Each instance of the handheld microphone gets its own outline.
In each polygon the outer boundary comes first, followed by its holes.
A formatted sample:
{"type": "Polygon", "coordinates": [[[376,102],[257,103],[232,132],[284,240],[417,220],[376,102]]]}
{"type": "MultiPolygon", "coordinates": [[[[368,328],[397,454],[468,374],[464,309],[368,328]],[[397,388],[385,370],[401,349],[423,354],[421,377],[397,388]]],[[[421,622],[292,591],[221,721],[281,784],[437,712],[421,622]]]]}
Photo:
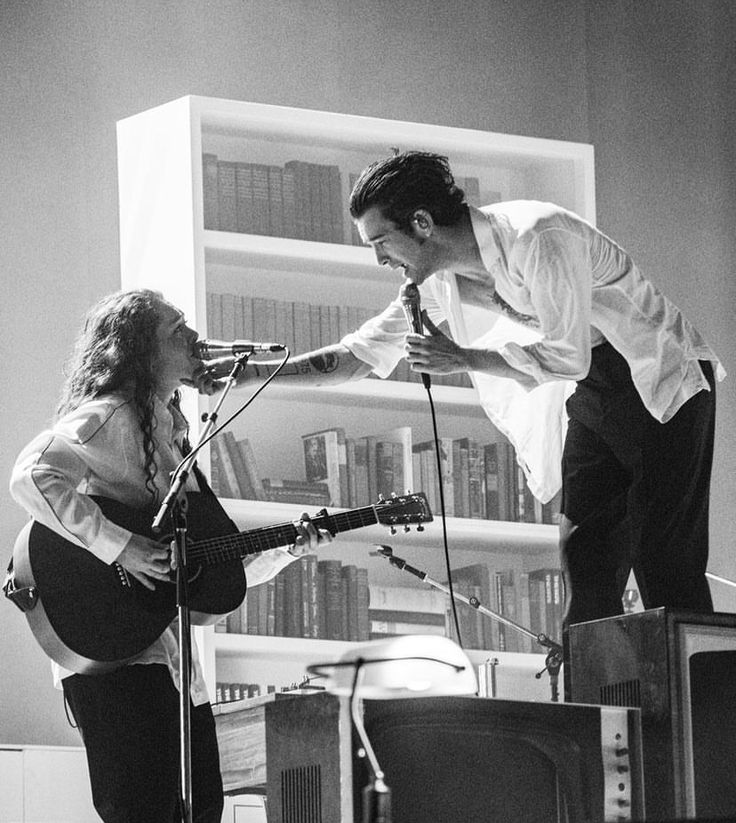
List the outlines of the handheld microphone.
{"type": "MultiPolygon", "coordinates": [[[[421,314],[421,308],[420,295],[418,287],[414,282],[405,282],[400,289],[400,299],[407,323],[411,331],[417,334],[423,334],[423,324],[421,314]]],[[[425,389],[429,389],[431,385],[431,380],[428,374],[422,372],[421,376],[425,389]]]]}
{"type": "Polygon", "coordinates": [[[246,340],[223,341],[219,340],[199,340],[196,344],[197,350],[201,359],[206,360],[236,356],[242,354],[260,353],[282,351],[286,348],[283,344],[268,342],[257,342],[246,340]]]}

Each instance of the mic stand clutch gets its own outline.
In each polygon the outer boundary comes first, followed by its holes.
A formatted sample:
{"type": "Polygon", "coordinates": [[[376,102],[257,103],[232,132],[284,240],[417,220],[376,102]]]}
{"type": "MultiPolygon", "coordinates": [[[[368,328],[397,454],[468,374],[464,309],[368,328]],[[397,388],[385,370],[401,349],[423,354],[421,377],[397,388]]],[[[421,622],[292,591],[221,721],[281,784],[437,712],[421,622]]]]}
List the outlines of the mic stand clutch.
{"type": "Polygon", "coordinates": [[[173,526],[174,555],[176,562],[176,578],[179,654],[180,762],[180,798],[183,823],[192,823],[191,728],[190,694],[191,680],[191,629],[188,590],[187,555],[187,503],[185,488],[190,472],[196,462],[196,456],[215,426],[221,406],[249,357],[249,352],[237,356],[231,372],[224,381],[224,386],[213,411],[204,417],[204,425],[194,446],[173,475],[169,491],[163,501],[152,525],[153,532],[157,534],[161,532],[164,519],[169,515],[173,526]]]}
{"type": "Polygon", "coordinates": [[[378,553],[387,558],[392,565],[414,575],[427,584],[451,596],[456,600],[467,604],[486,616],[512,628],[522,634],[532,639],[537,643],[548,650],[544,669],[535,675],[539,679],[545,671],[550,675],[551,700],[557,703],[559,699],[559,674],[563,659],[563,647],[543,633],[537,634],[506,617],[501,615],[482,605],[477,597],[467,597],[434,580],[426,573],[412,566],[402,559],[394,555],[391,547],[384,545],[377,545],[378,553]]]}

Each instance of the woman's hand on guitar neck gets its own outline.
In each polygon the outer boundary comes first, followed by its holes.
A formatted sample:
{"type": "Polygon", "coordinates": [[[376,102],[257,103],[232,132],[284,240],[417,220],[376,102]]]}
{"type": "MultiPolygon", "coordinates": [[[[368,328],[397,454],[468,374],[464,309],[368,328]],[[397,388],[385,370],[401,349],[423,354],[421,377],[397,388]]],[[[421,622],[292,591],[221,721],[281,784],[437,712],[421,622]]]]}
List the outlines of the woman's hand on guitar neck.
{"type": "Polygon", "coordinates": [[[169,581],[172,568],[171,554],[167,546],[153,540],[137,534],[132,534],[130,539],[115,561],[144,586],[151,590],[155,590],[155,580],[169,581]]]}
{"type": "Polygon", "coordinates": [[[293,556],[298,557],[315,550],[319,544],[332,542],[333,538],[329,531],[322,529],[317,529],[311,521],[309,516],[306,512],[301,515],[300,519],[293,522],[297,531],[297,536],[294,543],[288,550],[293,556]]]}

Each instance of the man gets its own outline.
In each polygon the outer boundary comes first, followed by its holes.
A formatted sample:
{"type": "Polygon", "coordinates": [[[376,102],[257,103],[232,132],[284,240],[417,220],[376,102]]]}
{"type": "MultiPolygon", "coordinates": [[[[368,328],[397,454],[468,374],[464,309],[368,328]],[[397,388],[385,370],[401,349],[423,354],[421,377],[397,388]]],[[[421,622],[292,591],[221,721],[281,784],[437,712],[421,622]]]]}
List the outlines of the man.
{"type": "MultiPolygon", "coordinates": [[[[376,162],[363,171],[351,194],[350,211],[364,242],[374,249],[378,263],[399,270],[406,281],[419,285],[426,334],[407,333],[400,299],[338,343],[294,358],[278,379],[327,385],[376,373],[385,378],[404,354],[415,371],[431,374],[469,373],[488,417],[512,440],[533,492],[545,502],[562,486],[560,549],[566,593],[565,625],[622,613],[622,592],[632,562],[645,607],[667,606],[712,612],[712,603],[705,573],[708,550],[708,509],[715,408],[714,376],[725,376],[716,355],[680,311],[651,284],[621,247],[577,215],[547,202],[513,201],[478,209],[466,205],[445,157],[423,152],[407,152],[376,162]]],[[[243,375],[246,382],[272,366],[252,363],[243,375]]]]}
{"type": "MultiPolygon", "coordinates": [[[[91,309],[77,344],[54,425],[30,442],[17,459],[11,481],[11,493],[34,519],[108,564],[116,563],[148,590],[168,582],[172,566],[169,548],[108,519],[90,495],[110,498],[136,510],[156,511],[169,487],[169,479],[187,450],[187,423],[179,410],[178,391],[183,384],[210,393],[213,384],[197,350],[197,333],[187,326],[183,314],[154,291],[138,290],[110,294],[91,309]]],[[[104,674],[75,674],[53,665],[56,684],[61,687],[80,730],[87,753],[94,805],[105,823],[170,823],[181,821],[179,767],[178,625],[175,620],[154,643],[128,664],[104,674]]],[[[215,725],[194,643],[191,695],[192,809],[196,823],[221,823],[223,799],[215,725]]],[[[305,549],[331,537],[300,521],[297,526],[299,548],[277,549],[259,556],[246,568],[250,585],[268,580],[305,549]]],[[[187,482],[187,492],[210,493],[200,473],[193,472],[187,482]]]]}

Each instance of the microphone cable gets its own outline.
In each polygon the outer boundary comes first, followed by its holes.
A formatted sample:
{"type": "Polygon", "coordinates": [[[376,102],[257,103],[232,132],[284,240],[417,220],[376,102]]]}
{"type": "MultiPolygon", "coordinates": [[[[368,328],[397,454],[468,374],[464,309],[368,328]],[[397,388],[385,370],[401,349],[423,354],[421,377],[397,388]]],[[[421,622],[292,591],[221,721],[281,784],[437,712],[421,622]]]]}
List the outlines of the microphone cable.
{"type": "Polygon", "coordinates": [[[443,549],[453,621],[458,640],[458,645],[463,648],[462,634],[460,628],[456,602],[454,594],[449,548],[449,543],[447,533],[445,499],[444,490],[444,468],[440,446],[436,412],[431,389],[426,380],[425,386],[429,403],[437,468],[438,485],[440,509],[440,518],[442,526],[442,537],[443,549]]]}
{"type": "MultiPolygon", "coordinates": [[[[276,368],[252,394],[248,397],[246,401],[221,423],[215,427],[205,439],[197,445],[196,452],[197,453],[224,429],[228,426],[253,403],[260,394],[276,377],[284,367],[290,356],[290,351],[288,347],[284,347],[284,354],[282,359],[276,368]]],[[[190,455],[186,455],[180,462],[172,473],[171,477],[173,481],[178,475],[185,462],[190,459],[190,455]]],[[[203,417],[204,421],[208,417],[203,417]]]]}

